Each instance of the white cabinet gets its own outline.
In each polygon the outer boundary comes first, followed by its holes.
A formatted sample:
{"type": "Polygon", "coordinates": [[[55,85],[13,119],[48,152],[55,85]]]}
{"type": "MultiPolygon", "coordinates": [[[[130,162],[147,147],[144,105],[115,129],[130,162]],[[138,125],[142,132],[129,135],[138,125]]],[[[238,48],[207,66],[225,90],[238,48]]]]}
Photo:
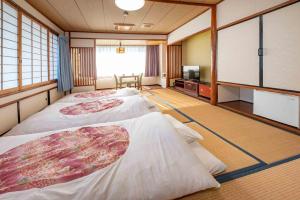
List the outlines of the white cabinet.
{"type": "Polygon", "coordinates": [[[276,93],[261,91],[255,90],[254,93],[254,111],[253,109],[254,114],[270,119],[286,124],[296,127],[300,128],[300,117],[299,119],[300,111],[300,97],[298,96],[294,96],[276,93]]]}

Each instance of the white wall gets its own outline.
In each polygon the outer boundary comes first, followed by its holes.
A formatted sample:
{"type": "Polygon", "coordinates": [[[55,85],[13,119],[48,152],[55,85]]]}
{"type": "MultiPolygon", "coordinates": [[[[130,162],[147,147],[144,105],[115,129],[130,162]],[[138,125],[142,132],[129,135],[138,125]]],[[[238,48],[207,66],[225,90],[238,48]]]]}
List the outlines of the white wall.
{"type": "Polygon", "coordinates": [[[245,101],[251,103],[253,103],[253,99],[254,91],[255,90],[251,89],[240,88],[240,100],[245,101]]]}
{"type": "Polygon", "coordinates": [[[241,100],[240,99],[240,89],[238,87],[234,87],[226,86],[219,85],[218,88],[218,103],[233,101],[241,100]]]}
{"type": "Polygon", "coordinates": [[[184,39],[193,35],[197,33],[211,27],[211,10],[209,10],[199,16],[175,30],[168,35],[168,45],[173,44],[184,39]]]}
{"type": "Polygon", "coordinates": [[[244,18],[262,11],[287,1],[288,0],[225,0],[223,1],[217,5],[217,23],[218,28],[238,20],[244,18]]]}
{"type": "Polygon", "coordinates": [[[167,46],[166,44],[162,44],[159,46],[160,62],[160,82],[159,84],[164,88],[168,87],[167,86],[167,81],[166,77],[167,69],[167,46]]]}
{"type": "Polygon", "coordinates": [[[73,47],[79,47],[77,48],[84,47],[94,47],[95,45],[95,39],[71,39],[70,42],[70,46],[73,47]]]}
{"type": "Polygon", "coordinates": [[[24,0],[13,0],[13,2],[17,4],[19,6],[25,10],[33,16],[38,19],[50,28],[57,32],[57,33],[62,34],[65,32],[57,26],[47,18],[43,15],[37,10],[34,8],[28,3],[24,0]]]}

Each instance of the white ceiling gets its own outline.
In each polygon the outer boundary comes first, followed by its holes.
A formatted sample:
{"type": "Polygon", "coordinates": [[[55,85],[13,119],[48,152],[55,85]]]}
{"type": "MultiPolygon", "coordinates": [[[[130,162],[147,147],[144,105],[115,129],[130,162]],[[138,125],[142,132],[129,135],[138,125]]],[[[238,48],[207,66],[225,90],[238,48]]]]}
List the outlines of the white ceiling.
{"type": "MultiPolygon", "coordinates": [[[[26,1],[55,23],[66,31],[79,31],[102,32],[115,32],[113,23],[131,23],[137,25],[129,33],[141,33],[164,34],[169,33],[205,11],[207,7],[174,4],[146,1],[145,5],[142,9],[133,12],[129,12],[129,15],[124,22],[123,11],[114,5],[114,0],[28,0],[26,1]],[[150,23],[155,24],[150,28],[143,28],[140,26],[144,23],[150,23]]],[[[221,0],[184,0],[187,1],[205,3],[216,3],[221,0]]]]}

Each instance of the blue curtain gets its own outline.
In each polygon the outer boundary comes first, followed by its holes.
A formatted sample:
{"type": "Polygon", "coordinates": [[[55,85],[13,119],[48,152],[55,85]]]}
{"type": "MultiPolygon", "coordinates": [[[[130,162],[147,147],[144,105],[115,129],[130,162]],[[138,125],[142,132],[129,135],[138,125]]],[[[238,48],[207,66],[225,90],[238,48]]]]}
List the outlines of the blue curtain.
{"type": "Polygon", "coordinates": [[[73,84],[72,71],[70,59],[69,42],[68,38],[62,35],[60,35],[59,38],[59,54],[58,73],[58,91],[62,92],[71,90],[73,88],[73,84]]]}

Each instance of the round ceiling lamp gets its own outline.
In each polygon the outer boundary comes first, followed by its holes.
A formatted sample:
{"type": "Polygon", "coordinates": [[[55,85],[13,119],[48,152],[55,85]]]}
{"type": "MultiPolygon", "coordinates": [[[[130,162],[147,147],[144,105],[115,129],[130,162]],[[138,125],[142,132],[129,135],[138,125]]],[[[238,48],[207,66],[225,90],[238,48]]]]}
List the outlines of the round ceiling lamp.
{"type": "Polygon", "coordinates": [[[144,6],[145,2],[145,0],[115,0],[115,2],[116,6],[123,10],[128,11],[133,11],[138,10],[144,6]]]}

